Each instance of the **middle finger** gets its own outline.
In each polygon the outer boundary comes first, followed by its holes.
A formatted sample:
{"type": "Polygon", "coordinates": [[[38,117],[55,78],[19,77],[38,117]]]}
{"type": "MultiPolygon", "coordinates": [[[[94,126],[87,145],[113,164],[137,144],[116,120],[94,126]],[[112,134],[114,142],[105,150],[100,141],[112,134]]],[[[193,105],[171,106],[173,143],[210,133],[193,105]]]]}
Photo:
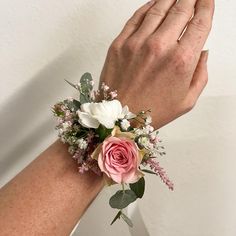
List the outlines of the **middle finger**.
{"type": "Polygon", "coordinates": [[[187,25],[194,12],[194,7],[196,3],[196,0],[179,0],[169,11],[169,12],[161,26],[158,29],[155,34],[160,36],[165,39],[172,39],[172,41],[177,42],[183,31],[187,25]]]}
{"type": "Polygon", "coordinates": [[[142,23],[139,28],[133,36],[143,40],[147,39],[150,35],[156,31],[156,30],[161,24],[169,10],[176,1],[177,0],[157,0],[155,5],[152,7],[150,9],[146,14],[146,15],[142,23]]]}

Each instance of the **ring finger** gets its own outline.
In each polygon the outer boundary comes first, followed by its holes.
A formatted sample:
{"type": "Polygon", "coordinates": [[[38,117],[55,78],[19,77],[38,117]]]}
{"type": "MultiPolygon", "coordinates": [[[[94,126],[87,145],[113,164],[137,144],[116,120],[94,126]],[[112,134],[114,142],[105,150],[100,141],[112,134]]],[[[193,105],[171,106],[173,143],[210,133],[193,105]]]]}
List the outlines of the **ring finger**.
{"type": "Polygon", "coordinates": [[[169,10],[176,1],[177,0],[158,0],[152,8],[150,8],[145,17],[142,23],[139,28],[134,34],[133,36],[143,40],[147,39],[151,34],[155,32],[157,28],[161,25],[162,22],[165,18],[169,10]]]}
{"type": "Polygon", "coordinates": [[[194,12],[194,5],[195,7],[196,0],[179,0],[169,11],[169,12],[166,18],[155,34],[157,35],[161,35],[162,38],[167,39],[172,39],[173,42],[177,42],[177,41],[181,35],[188,23],[194,12]]]}

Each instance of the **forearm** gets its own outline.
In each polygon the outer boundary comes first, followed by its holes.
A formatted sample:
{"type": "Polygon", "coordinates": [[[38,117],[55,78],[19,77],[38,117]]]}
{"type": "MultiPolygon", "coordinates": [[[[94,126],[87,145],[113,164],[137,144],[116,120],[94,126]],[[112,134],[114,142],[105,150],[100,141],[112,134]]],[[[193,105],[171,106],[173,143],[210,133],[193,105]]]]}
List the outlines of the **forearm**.
{"type": "Polygon", "coordinates": [[[0,190],[0,227],[2,235],[69,235],[73,228],[89,205],[103,187],[103,179],[92,173],[80,174],[79,175],[76,164],[67,151],[67,146],[63,144],[58,140],[53,144],[13,179],[0,190]]]}

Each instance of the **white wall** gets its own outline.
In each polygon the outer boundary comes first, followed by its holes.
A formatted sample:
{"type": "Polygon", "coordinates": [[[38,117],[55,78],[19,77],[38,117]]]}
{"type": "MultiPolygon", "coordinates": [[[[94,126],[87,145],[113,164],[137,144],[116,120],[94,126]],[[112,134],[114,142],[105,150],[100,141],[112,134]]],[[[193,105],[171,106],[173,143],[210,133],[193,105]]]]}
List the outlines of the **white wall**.
{"type": "MultiPolygon", "coordinates": [[[[53,129],[54,121],[51,115],[49,105],[53,105],[58,99],[71,95],[75,91],[65,84],[64,79],[76,81],[84,71],[90,71],[98,79],[107,49],[113,38],[117,35],[128,18],[143,1],[139,0],[98,0],[94,1],[70,0],[27,0],[23,1],[15,0],[0,0],[0,135],[0,185],[4,184],[32,160],[56,138],[56,134],[53,129]]],[[[236,216],[236,209],[235,205],[236,193],[235,187],[236,181],[236,148],[234,143],[236,139],[236,88],[235,45],[236,33],[235,18],[236,3],[232,0],[217,0],[213,31],[206,47],[210,49],[210,57],[209,66],[210,80],[208,86],[194,111],[163,128],[161,132],[168,154],[166,159],[162,161],[176,185],[176,189],[172,194],[160,182],[158,178],[149,177],[149,187],[143,200],[139,202],[139,207],[148,231],[150,235],[173,236],[235,236],[236,232],[235,220],[236,216]]],[[[86,214],[77,231],[76,235],[129,235],[127,227],[120,222],[111,228],[108,223],[114,214],[107,203],[112,190],[106,189],[97,199],[86,214]]]]}

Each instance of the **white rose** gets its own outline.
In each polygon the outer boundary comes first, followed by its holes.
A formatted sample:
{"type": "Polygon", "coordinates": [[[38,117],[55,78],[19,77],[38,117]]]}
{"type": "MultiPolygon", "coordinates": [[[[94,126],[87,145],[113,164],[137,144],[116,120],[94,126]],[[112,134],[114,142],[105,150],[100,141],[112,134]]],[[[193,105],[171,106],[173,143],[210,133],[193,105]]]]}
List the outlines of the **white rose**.
{"type": "Polygon", "coordinates": [[[79,122],[80,122],[82,126],[89,128],[98,128],[100,124],[104,125],[106,128],[111,129],[114,127],[115,123],[118,119],[122,119],[125,118],[130,119],[135,117],[135,115],[129,111],[128,107],[126,106],[122,108],[122,107],[121,103],[117,100],[107,101],[103,100],[102,102],[98,103],[86,103],[81,105],[80,110],[76,111],[79,117],[79,122]]]}

